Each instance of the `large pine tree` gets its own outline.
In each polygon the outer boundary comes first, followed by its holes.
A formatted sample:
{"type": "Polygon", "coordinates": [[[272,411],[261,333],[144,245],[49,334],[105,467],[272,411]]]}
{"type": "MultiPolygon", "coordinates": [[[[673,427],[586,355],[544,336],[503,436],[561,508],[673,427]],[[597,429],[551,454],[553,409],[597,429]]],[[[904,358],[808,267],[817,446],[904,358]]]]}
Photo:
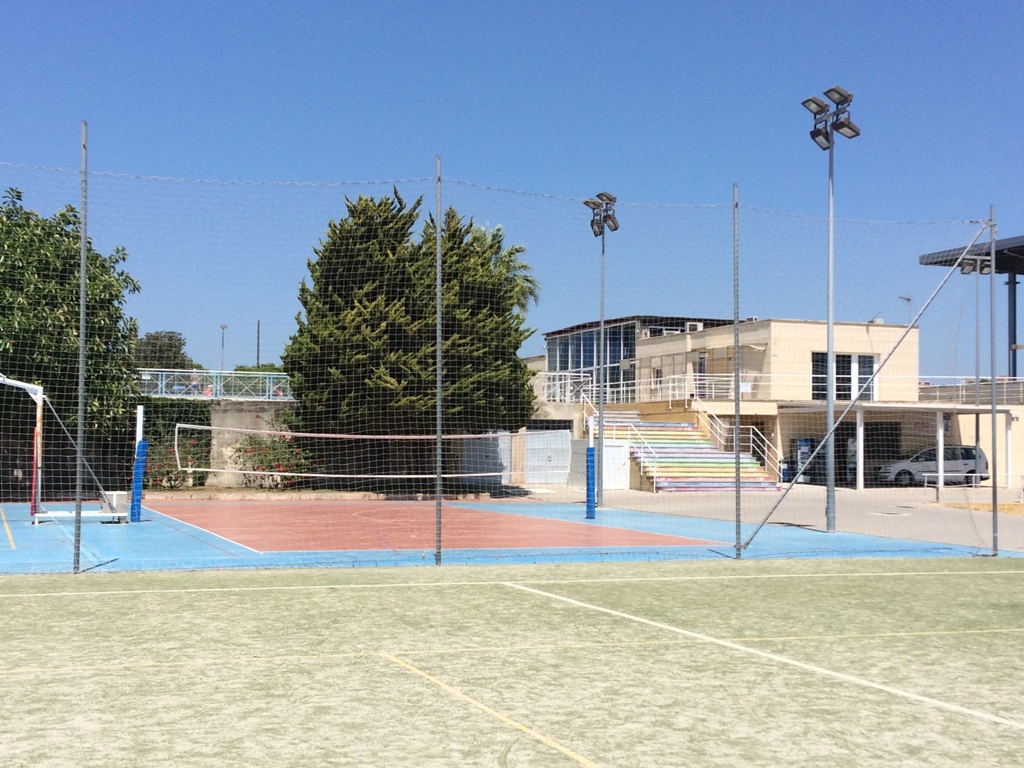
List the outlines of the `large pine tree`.
{"type": "MultiPolygon", "coordinates": [[[[308,265],[310,276],[298,289],[303,310],[282,359],[297,401],[294,427],[303,432],[379,435],[433,435],[436,422],[436,229],[434,219],[427,216],[417,239],[421,199],[408,206],[395,189],[393,197],[347,200],[347,217],[331,223],[308,265]]],[[[530,373],[516,352],[533,331],[525,327],[525,307],[537,297],[537,284],[520,258],[522,247],[505,247],[502,230],[482,230],[450,208],[445,215],[442,240],[442,422],[445,435],[521,429],[534,411],[530,373]]]]}

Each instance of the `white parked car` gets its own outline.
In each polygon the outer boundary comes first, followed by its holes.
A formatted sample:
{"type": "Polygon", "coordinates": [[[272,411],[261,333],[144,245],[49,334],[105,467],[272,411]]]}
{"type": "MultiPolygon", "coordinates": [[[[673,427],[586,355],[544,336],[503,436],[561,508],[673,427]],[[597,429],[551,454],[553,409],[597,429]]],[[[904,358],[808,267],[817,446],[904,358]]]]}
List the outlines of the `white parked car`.
{"type": "MultiPolygon", "coordinates": [[[[880,483],[892,483],[905,487],[914,484],[935,483],[938,471],[937,449],[933,447],[922,451],[907,459],[882,466],[878,469],[877,478],[880,483]]],[[[944,460],[943,465],[944,483],[971,483],[988,479],[988,462],[984,452],[972,446],[948,446],[944,447],[944,460]]]]}

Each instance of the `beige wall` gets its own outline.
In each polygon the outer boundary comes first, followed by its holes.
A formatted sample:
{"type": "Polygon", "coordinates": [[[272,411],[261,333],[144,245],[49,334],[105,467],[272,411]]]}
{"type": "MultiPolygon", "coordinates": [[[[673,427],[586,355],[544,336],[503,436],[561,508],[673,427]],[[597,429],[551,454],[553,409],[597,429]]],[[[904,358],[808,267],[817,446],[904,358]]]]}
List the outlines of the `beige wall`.
{"type": "MultiPolygon", "coordinates": [[[[748,399],[767,401],[806,401],[811,399],[811,353],[827,351],[827,325],[823,322],[779,320],[774,319],[740,323],[740,350],[741,372],[748,399]]],[[[734,330],[730,325],[698,332],[638,340],[637,361],[639,400],[665,399],[664,393],[658,391],[657,372],[661,372],[661,389],[665,388],[671,377],[693,376],[699,356],[705,355],[707,374],[720,377],[731,375],[734,369],[734,330]]],[[[918,375],[918,330],[914,327],[888,361],[876,381],[876,401],[916,402],[918,375]]],[[[906,330],[904,326],[857,323],[836,323],[833,328],[836,354],[872,355],[880,365],[906,330]]]]}
{"type": "MultiPolygon", "coordinates": [[[[1008,487],[1015,495],[1009,496],[1008,501],[1018,501],[1019,494],[1024,490],[1024,422],[1021,418],[1024,414],[1024,405],[1009,406],[1010,414],[997,414],[996,423],[996,462],[997,484],[1001,487],[1008,487]],[[1007,452],[1006,431],[1009,418],[1011,433],[1008,457],[1007,452]]],[[[956,420],[961,444],[975,445],[976,421],[980,427],[977,431],[978,443],[983,449],[991,464],[993,456],[992,419],[990,413],[984,413],[976,420],[974,415],[959,415],[956,420]]]]}

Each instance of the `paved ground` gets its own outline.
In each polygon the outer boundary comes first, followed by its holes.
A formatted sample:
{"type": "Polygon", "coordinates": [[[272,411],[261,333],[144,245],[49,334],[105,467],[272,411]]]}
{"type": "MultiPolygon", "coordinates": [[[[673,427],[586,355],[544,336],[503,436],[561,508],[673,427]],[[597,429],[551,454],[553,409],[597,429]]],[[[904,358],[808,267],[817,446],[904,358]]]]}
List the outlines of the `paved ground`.
{"type": "MultiPolygon", "coordinates": [[[[442,549],[444,564],[491,564],[721,558],[764,559],[842,557],[915,557],[1024,556],[1024,515],[967,508],[991,503],[991,489],[948,488],[939,504],[934,489],[836,489],[835,531],[825,532],[825,489],[817,486],[795,486],[788,492],[751,492],[742,495],[738,526],[735,493],[651,493],[635,491],[607,491],[594,519],[587,519],[584,491],[563,486],[535,486],[495,500],[486,496],[445,500],[444,526],[434,531],[434,502],[428,498],[414,504],[430,531],[412,546],[390,541],[352,548],[339,545],[333,536],[350,525],[351,517],[340,514],[341,507],[354,502],[342,495],[317,494],[319,514],[303,530],[307,543],[281,549],[280,536],[293,536],[301,520],[288,511],[296,500],[289,494],[245,494],[245,499],[232,499],[232,519],[205,523],[177,514],[160,500],[144,501],[142,521],[122,526],[92,520],[82,525],[81,562],[83,570],[148,570],[428,564],[435,562],[432,531],[451,543],[461,520],[475,519],[476,539],[442,549]],[[511,522],[523,529],[539,525],[575,531],[570,539],[525,546],[521,540],[498,533],[511,522]],[[267,506],[280,513],[262,529],[268,536],[254,540],[233,535],[224,525],[254,521],[267,506]],[[638,545],[645,534],[654,534],[659,544],[638,545]]],[[[34,526],[26,504],[0,505],[0,573],[67,572],[73,560],[74,522],[65,516],[34,526]]],[[[176,502],[197,513],[228,494],[207,493],[201,499],[190,492],[176,502]]],[[[385,500],[366,500],[378,540],[389,503],[385,500]]]]}
{"type": "MultiPolygon", "coordinates": [[[[944,488],[939,502],[935,488],[886,488],[859,490],[836,488],[836,531],[969,546],[992,546],[992,488],[944,488]]],[[[769,525],[786,525],[825,530],[825,487],[796,484],[788,493],[761,492],[741,494],[741,519],[744,525],[756,525],[767,517],[769,525]]],[[[736,520],[736,497],[733,491],[692,494],[682,493],[652,493],[628,490],[609,490],[604,493],[604,507],[731,521],[736,520]]],[[[996,524],[999,551],[1010,550],[1024,553],[1024,514],[1018,512],[1017,495],[998,488],[1000,507],[1017,508],[1012,512],[999,512],[996,524]]],[[[533,498],[539,501],[585,504],[585,491],[564,486],[533,486],[533,498]]]]}

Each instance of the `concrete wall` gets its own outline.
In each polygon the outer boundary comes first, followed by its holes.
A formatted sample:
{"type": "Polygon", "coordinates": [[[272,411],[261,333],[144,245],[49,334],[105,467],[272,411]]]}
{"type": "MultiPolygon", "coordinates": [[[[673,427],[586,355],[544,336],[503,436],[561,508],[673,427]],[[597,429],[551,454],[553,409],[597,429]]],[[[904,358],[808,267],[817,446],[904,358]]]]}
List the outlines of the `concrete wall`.
{"type": "MultiPolygon", "coordinates": [[[[242,429],[286,431],[281,422],[282,413],[293,403],[275,401],[247,400],[219,400],[210,403],[211,425],[215,427],[242,429]]],[[[211,446],[211,467],[231,467],[231,451],[234,446],[237,434],[214,431],[211,446]]],[[[207,486],[224,487],[237,487],[241,485],[241,476],[230,473],[211,473],[206,480],[207,486]]]]}
{"type": "MultiPolygon", "coordinates": [[[[604,443],[604,490],[627,490],[630,486],[630,462],[628,442],[606,439],[604,443]]],[[[586,456],[588,445],[588,440],[573,440],[571,446],[570,465],[568,479],[568,486],[576,488],[586,488],[586,456]]]]}

